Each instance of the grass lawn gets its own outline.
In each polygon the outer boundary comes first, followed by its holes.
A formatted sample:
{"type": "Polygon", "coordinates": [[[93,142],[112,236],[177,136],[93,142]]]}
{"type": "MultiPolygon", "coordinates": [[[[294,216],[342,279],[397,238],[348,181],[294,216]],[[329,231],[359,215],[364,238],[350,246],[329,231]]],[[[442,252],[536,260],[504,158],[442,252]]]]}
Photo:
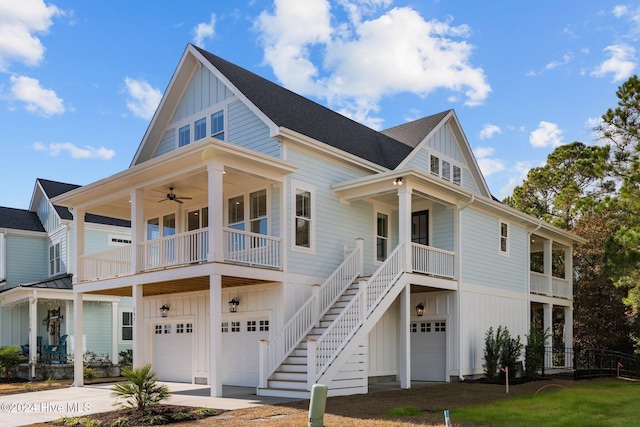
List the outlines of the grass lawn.
{"type": "Polygon", "coordinates": [[[603,383],[593,384],[586,382],[582,385],[570,388],[550,387],[532,396],[505,400],[486,405],[472,406],[451,410],[452,422],[464,421],[482,425],[526,426],[546,426],[550,427],[561,426],[600,426],[605,427],[638,425],[640,421],[640,382],[611,381],[603,383]]]}

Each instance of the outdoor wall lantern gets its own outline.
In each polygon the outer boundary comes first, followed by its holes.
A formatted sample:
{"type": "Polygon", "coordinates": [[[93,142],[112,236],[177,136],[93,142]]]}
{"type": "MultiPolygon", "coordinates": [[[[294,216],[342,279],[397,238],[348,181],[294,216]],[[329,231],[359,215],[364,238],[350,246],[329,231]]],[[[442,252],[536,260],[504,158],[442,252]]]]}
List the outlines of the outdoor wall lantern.
{"type": "Polygon", "coordinates": [[[393,185],[401,186],[403,183],[403,178],[401,177],[394,179],[393,185]]]}
{"type": "Polygon", "coordinates": [[[160,307],[160,311],[161,317],[163,317],[164,318],[168,316],[169,308],[170,307],[166,304],[164,304],[160,307]]]}
{"type": "Polygon", "coordinates": [[[233,313],[237,312],[237,308],[239,305],[239,301],[238,297],[234,297],[233,299],[229,301],[229,311],[233,313]]]}
{"type": "Polygon", "coordinates": [[[422,302],[420,302],[416,307],[416,313],[418,317],[422,317],[423,316],[425,312],[425,308],[422,302]]]}

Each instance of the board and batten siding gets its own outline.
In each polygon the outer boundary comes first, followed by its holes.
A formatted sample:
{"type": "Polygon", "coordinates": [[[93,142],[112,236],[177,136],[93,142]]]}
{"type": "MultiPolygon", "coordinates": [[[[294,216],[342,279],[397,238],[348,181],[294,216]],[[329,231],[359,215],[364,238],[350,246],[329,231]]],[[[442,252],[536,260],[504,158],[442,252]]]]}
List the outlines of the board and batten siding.
{"type": "Polygon", "coordinates": [[[233,96],[231,90],[227,87],[205,67],[198,67],[195,72],[177,107],[173,117],[172,116],[171,123],[181,120],[221,102],[233,96]]]}
{"type": "Polygon", "coordinates": [[[48,251],[47,240],[44,236],[40,237],[8,234],[6,237],[6,261],[7,283],[8,288],[21,284],[33,282],[40,280],[48,276],[48,251]]]}
{"type": "Polygon", "coordinates": [[[370,242],[373,237],[373,209],[371,204],[365,202],[343,203],[331,192],[331,185],[362,176],[355,171],[323,158],[315,157],[290,147],[287,151],[287,160],[301,166],[295,173],[289,176],[289,193],[286,200],[287,210],[287,225],[292,231],[292,223],[295,212],[295,206],[291,206],[296,183],[314,188],[315,206],[314,218],[315,224],[315,253],[294,250],[294,231],[289,232],[287,248],[288,252],[288,272],[313,276],[328,277],[344,259],[344,247],[352,249],[356,246],[356,239],[360,237],[364,238],[365,258],[365,270],[371,270],[373,244],[370,242]]]}
{"type": "Polygon", "coordinates": [[[491,326],[494,331],[500,326],[508,328],[511,337],[520,336],[522,340],[528,332],[526,322],[529,310],[525,294],[505,291],[497,292],[492,289],[482,289],[478,287],[461,284],[461,322],[462,350],[461,371],[462,375],[478,375],[483,374],[484,337],[491,326]]]}
{"type": "Polygon", "coordinates": [[[0,306],[0,346],[19,345],[28,343],[29,325],[28,316],[28,304],[22,304],[14,306],[0,306]]]}
{"type": "Polygon", "coordinates": [[[513,223],[506,221],[509,225],[509,239],[510,249],[508,255],[500,255],[500,218],[475,209],[472,205],[461,212],[462,224],[461,234],[462,242],[462,273],[461,280],[465,282],[508,290],[527,292],[528,269],[527,250],[527,234],[525,229],[513,223]]]}
{"type": "Polygon", "coordinates": [[[369,339],[369,370],[368,374],[370,377],[396,375],[399,346],[398,339],[398,327],[399,305],[397,299],[380,319],[368,335],[369,339]]]}
{"type": "Polygon", "coordinates": [[[280,158],[280,143],[269,136],[269,129],[266,124],[247,107],[243,102],[238,100],[230,103],[228,107],[228,133],[227,140],[231,143],[265,154],[280,158]]]}
{"type": "Polygon", "coordinates": [[[427,146],[433,150],[462,164],[465,164],[464,159],[462,155],[456,139],[448,126],[442,126],[428,139],[427,146]]]}
{"type": "Polygon", "coordinates": [[[41,198],[37,208],[37,215],[46,232],[50,233],[59,228],[61,224],[60,219],[52,204],[51,204],[47,198],[43,195],[41,198]]]}

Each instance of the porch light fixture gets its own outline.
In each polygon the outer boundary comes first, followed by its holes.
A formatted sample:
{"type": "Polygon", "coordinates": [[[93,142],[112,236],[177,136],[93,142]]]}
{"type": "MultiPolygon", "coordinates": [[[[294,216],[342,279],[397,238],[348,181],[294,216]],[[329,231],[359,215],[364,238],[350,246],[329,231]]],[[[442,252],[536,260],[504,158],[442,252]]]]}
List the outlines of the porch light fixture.
{"type": "Polygon", "coordinates": [[[160,311],[161,317],[166,318],[168,315],[169,310],[169,306],[167,304],[164,304],[160,307],[160,311]]]}
{"type": "Polygon", "coordinates": [[[401,176],[400,178],[396,178],[393,183],[394,186],[402,186],[403,184],[403,179],[401,176]]]}
{"type": "Polygon", "coordinates": [[[237,308],[239,305],[239,301],[238,297],[234,297],[233,299],[229,301],[229,312],[230,312],[234,313],[237,312],[237,308]]]}
{"type": "Polygon", "coordinates": [[[425,308],[422,302],[420,302],[416,307],[416,313],[418,317],[422,317],[423,316],[425,312],[425,308]]]}

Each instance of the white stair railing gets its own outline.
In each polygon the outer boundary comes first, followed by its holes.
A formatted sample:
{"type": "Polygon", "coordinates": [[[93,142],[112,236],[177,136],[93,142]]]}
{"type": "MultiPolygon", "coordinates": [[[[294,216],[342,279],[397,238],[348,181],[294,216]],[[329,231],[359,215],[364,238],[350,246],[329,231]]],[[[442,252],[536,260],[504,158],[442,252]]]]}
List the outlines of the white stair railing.
{"type": "Polygon", "coordinates": [[[375,309],[403,273],[405,265],[404,260],[404,243],[400,243],[394,250],[387,259],[361,288],[359,292],[343,310],[322,335],[315,341],[308,341],[308,383],[309,389],[325,372],[333,361],[375,309]]]}
{"type": "Polygon", "coordinates": [[[344,292],[363,271],[363,239],[357,239],[356,248],[329,277],[322,285],[314,287],[313,295],[308,299],[270,341],[260,340],[260,388],[266,388],[267,380],[305,336],[316,326],[321,318],[344,292]]]}

